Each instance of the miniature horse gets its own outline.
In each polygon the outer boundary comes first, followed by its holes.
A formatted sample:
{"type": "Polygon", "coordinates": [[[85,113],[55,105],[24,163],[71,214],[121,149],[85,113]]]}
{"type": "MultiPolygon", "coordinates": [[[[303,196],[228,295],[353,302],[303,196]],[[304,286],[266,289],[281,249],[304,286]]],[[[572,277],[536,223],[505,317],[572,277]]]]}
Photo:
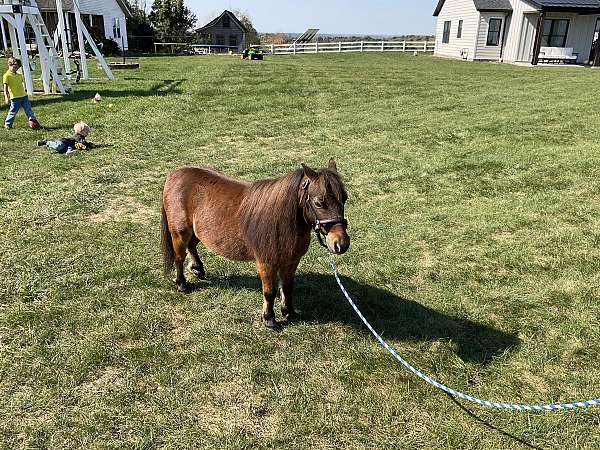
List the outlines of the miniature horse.
{"type": "Polygon", "coordinates": [[[344,254],[350,245],[350,239],[346,232],[347,222],[344,218],[344,205],[348,197],[333,158],[326,169],[316,171],[303,164],[301,168],[279,179],[248,182],[231,178],[215,170],[206,168],[181,168],[167,177],[163,191],[162,206],[161,240],[165,273],[168,277],[175,263],[177,289],[182,292],[188,291],[183,267],[187,249],[191,257],[190,271],[200,279],[205,279],[204,267],[197,251],[197,245],[200,241],[210,250],[231,260],[246,261],[254,260],[262,283],[263,301],[262,318],[266,327],[273,329],[277,327],[273,310],[278,285],[282,295],[281,312],[284,320],[292,320],[296,314],[293,307],[292,296],[295,273],[300,260],[309,248],[311,228],[315,230],[320,242],[333,253],[344,254]]]}

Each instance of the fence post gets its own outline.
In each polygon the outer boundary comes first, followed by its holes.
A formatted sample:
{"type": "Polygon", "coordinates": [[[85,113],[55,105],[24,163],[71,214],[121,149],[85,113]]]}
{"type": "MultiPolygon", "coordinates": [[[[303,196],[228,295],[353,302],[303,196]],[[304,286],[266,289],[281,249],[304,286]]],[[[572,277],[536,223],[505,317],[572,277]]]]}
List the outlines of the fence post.
{"type": "Polygon", "coordinates": [[[384,52],[384,49],[385,41],[382,40],[381,45],[381,51],[384,52]]]}
{"type": "Polygon", "coordinates": [[[342,44],[343,43],[339,42],[338,52],[340,52],[341,54],[342,50],[342,44]]]}
{"type": "Polygon", "coordinates": [[[427,38],[424,43],[424,51],[426,54],[427,50],[427,45],[428,43],[427,38]]]}
{"type": "Polygon", "coordinates": [[[403,40],[402,48],[402,52],[405,52],[406,50],[406,40],[403,40]]]}
{"type": "Polygon", "coordinates": [[[363,52],[364,50],[364,41],[361,41],[360,51],[363,52]]]}
{"type": "Polygon", "coordinates": [[[318,53],[319,51],[319,44],[317,40],[315,43],[315,53],[318,53]]]}
{"type": "Polygon", "coordinates": [[[274,55],[275,53],[274,48],[274,44],[271,44],[271,54],[274,55]]]}
{"type": "Polygon", "coordinates": [[[296,52],[296,42],[294,42],[293,45],[293,53],[295,56],[296,52]]]}

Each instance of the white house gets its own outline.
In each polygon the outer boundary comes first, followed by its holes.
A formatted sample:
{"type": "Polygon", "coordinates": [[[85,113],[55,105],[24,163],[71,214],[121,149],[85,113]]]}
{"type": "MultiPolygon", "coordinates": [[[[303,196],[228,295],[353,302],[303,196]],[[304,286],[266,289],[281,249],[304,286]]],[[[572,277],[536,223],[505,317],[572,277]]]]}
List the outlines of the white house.
{"type": "Polygon", "coordinates": [[[433,15],[437,18],[435,55],[442,57],[461,58],[467,60],[490,60],[529,64],[548,63],[559,63],[600,64],[600,51],[595,51],[599,44],[598,34],[600,30],[600,0],[439,0],[433,15]]]}
{"type": "MultiPolygon", "coordinates": [[[[79,7],[82,19],[89,31],[93,29],[102,34],[108,39],[112,39],[121,47],[123,46],[128,47],[126,20],[131,14],[126,1],[122,0],[79,0],[79,7]]],[[[51,33],[56,29],[58,22],[58,15],[55,0],[37,0],[38,7],[40,8],[46,24],[51,33]]],[[[73,35],[76,28],[75,23],[73,0],[63,0],[63,6],[67,21],[67,27],[71,30],[73,35]]],[[[76,40],[75,35],[72,39],[76,40]]]]}

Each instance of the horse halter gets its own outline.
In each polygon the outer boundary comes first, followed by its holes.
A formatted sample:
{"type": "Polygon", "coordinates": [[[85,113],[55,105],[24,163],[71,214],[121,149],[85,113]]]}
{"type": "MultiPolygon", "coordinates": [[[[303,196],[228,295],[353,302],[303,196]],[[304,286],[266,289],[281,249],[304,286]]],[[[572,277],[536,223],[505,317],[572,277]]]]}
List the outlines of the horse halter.
{"type": "MultiPolygon", "coordinates": [[[[310,200],[310,196],[307,189],[311,181],[308,178],[302,183],[301,188],[305,195],[303,193],[304,200],[300,202],[305,204],[303,206],[307,206],[315,218],[315,225],[311,224],[308,219],[304,216],[305,220],[313,229],[321,246],[327,248],[327,245],[323,241],[322,237],[327,235],[322,225],[341,224],[347,227],[348,221],[343,217],[336,217],[329,219],[319,219],[319,217],[314,206],[310,200]]],[[[306,209],[302,208],[305,212],[306,209]]]]}

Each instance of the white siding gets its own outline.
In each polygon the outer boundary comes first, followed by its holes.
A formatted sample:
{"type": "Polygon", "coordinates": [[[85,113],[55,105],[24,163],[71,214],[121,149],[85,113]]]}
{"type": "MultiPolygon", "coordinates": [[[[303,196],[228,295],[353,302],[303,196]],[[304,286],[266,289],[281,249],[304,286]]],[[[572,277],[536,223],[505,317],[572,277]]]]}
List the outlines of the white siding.
{"type": "Polygon", "coordinates": [[[475,52],[475,44],[479,14],[474,5],[473,0],[446,0],[437,18],[435,55],[439,56],[457,58],[463,58],[461,52],[466,54],[466,59],[473,60],[475,52]],[[444,24],[445,21],[451,21],[450,36],[449,43],[446,44],[442,43],[444,24]],[[459,20],[463,20],[462,33],[462,37],[458,40],[457,35],[459,20]]]}
{"type": "Polygon", "coordinates": [[[475,59],[480,60],[500,60],[504,30],[506,23],[506,14],[497,12],[482,12],[480,16],[480,20],[477,38],[477,44],[476,48],[475,59]],[[491,18],[498,19],[502,21],[499,39],[499,44],[495,46],[488,46],[487,41],[489,22],[491,18]]]}
{"type": "Polygon", "coordinates": [[[531,53],[533,46],[533,38],[537,22],[537,16],[536,9],[522,0],[509,0],[513,9],[506,33],[505,47],[503,53],[503,60],[508,62],[523,61],[531,62],[531,53]]]}
{"type": "Polygon", "coordinates": [[[126,49],[128,46],[126,23],[126,16],[116,1],[117,0],[79,0],[80,8],[82,14],[91,14],[102,15],[104,18],[105,37],[115,40],[120,48],[123,40],[126,49]],[[120,31],[122,38],[115,36],[114,29],[115,19],[118,19],[120,31]]]}
{"type": "Polygon", "coordinates": [[[510,57],[515,59],[505,59],[510,62],[516,62],[531,63],[533,59],[533,50],[535,43],[536,31],[539,18],[539,14],[522,14],[521,33],[518,39],[517,54],[510,57]]]}

